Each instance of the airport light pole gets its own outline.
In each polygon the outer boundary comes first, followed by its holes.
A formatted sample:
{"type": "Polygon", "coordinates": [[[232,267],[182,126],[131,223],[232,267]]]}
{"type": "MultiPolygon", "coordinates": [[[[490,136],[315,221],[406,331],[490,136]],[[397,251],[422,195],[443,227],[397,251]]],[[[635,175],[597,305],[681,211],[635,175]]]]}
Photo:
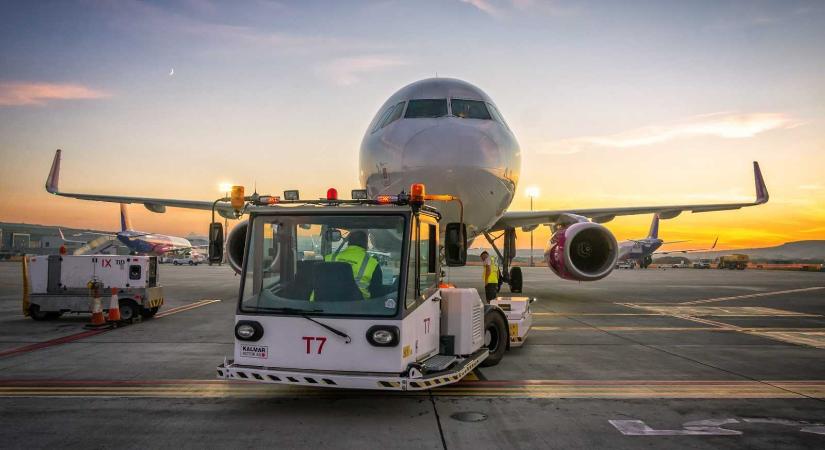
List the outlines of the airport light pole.
{"type": "MultiPolygon", "coordinates": [[[[531,186],[526,189],[526,193],[530,199],[530,211],[533,211],[533,199],[539,195],[539,188],[535,186],[531,186]]],[[[534,268],[534,259],[533,252],[534,246],[533,233],[533,229],[531,229],[530,234],[530,249],[529,266],[534,268]]]]}

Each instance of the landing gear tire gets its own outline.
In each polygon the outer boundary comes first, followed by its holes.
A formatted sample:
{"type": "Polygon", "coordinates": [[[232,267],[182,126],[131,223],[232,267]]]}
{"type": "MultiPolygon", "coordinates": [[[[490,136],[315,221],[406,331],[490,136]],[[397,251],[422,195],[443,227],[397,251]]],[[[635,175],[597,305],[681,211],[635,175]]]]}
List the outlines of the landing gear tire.
{"type": "Polygon", "coordinates": [[[648,256],[643,259],[641,267],[645,269],[649,267],[652,263],[652,257],[648,256]]]}
{"type": "Polygon", "coordinates": [[[484,345],[489,349],[489,356],[479,364],[483,367],[495,366],[500,362],[504,355],[507,346],[508,332],[507,324],[503,317],[499,313],[492,312],[485,314],[484,345]]]}
{"type": "Polygon", "coordinates": [[[55,320],[61,316],[61,312],[49,312],[41,311],[39,305],[34,304],[29,306],[29,314],[32,319],[36,321],[42,321],[55,320]]]}
{"type": "Polygon", "coordinates": [[[133,300],[129,299],[119,299],[119,308],[122,321],[129,321],[135,318],[139,313],[141,309],[137,303],[133,300]]]}
{"type": "Polygon", "coordinates": [[[140,313],[143,318],[146,319],[152,318],[158,311],[160,307],[155,307],[151,308],[143,308],[140,313]]]}
{"type": "Polygon", "coordinates": [[[510,281],[509,283],[511,293],[521,293],[523,285],[523,277],[521,267],[512,267],[510,273],[510,281]]]}

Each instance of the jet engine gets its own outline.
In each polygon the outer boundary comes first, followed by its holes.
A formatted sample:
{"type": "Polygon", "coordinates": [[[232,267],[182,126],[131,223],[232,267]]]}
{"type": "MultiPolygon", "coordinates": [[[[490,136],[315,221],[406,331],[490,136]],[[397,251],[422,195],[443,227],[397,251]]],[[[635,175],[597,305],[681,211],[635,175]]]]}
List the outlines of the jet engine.
{"type": "Polygon", "coordinates": [[[234,269],[236,273],[241,273],[246,239],[249,226],[249,222],[245,220],[237,224],[230,232],[227,239],[226,246],[227,260],[230,266],[234,269]]]}
{"type": "Polygon", "coordinates": [[[580,281],[595,281],[605,277],[614,269],[618,255],[618,243],[613,234],[605,227],[599,224],[590,222],[578,222],[558,229],[552,236],[545,252],[545,261],[554,273],[565,279],[580,281]]]}

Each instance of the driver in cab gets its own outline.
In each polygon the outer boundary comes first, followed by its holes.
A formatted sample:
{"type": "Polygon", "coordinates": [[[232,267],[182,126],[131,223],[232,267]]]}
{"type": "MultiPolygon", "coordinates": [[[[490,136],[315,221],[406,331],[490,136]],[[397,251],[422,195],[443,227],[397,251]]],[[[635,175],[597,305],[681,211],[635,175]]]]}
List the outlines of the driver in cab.
{"type": "Polygon", "coordinates": [[[346,237],[347,247],[324,257],[325,262],[345,262],[351,266],[353,278],[364,299],[383,295],[383,276],[378,260],[367,252],[368,244],[368,240],[367,233],[361,230],[354,230],[346,237]]]}

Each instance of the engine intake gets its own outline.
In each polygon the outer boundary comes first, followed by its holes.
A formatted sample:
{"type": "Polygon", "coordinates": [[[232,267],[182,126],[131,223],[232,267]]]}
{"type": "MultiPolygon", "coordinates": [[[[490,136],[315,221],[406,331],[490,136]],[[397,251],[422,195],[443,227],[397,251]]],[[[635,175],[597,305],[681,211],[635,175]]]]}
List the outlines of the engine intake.
{"type": "Polygon", "coordinates": [[[610,274],[614,268],[618,257],[618,243],[613,234],[605,227],[599,224],[590,222],[579,222],[557,230],[550,239],[545,254],[545,262],[560,278],[579,281],[596,281],[610,274]]]}
{"type": "Polygon", "coordinates": [[[249,226],[249,222],[245,220],[237,224],[231,231],[228,236],[226,245],[227,261],[236,273],[240,274],[242,270],[242,266],[247,234],[249,226]]]}

